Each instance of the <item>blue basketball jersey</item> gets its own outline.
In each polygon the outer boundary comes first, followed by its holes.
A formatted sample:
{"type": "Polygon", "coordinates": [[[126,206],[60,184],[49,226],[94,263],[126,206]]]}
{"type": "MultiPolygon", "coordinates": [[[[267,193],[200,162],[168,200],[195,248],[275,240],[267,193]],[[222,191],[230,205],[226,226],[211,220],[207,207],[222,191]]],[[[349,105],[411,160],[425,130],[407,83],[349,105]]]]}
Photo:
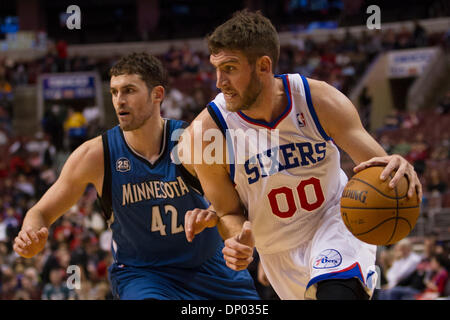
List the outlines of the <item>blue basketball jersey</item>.
{"type": "Polygon", "coordinates": [[[110,129],[103,137],[103,142],[105,158],[105,175],[102,199],[102,205],[109,202],[112,211],[111,224],[113,242],[112,247],[113,256],[116,264],[138,267],[173,267],[192,268],[197,267],[207,260],[214,256],[218,247],[222,246],[222,240],[216,228],[208,228],[194,238],[192,243],[187,242],[184,231],[184,218],[186,211],[196,208],[207,208],[208,204],[201,194],[188,181],[192,176],[181,166],[177,166],[171,161],[170,153],[176,142],[170,138],[175,129],[182,129],[185,125],[183,121],[165,119],[165,123],[160,155],[156,162],[152,163],[135,152],[127,143],[123,133],[119,126],[110,129]]]}

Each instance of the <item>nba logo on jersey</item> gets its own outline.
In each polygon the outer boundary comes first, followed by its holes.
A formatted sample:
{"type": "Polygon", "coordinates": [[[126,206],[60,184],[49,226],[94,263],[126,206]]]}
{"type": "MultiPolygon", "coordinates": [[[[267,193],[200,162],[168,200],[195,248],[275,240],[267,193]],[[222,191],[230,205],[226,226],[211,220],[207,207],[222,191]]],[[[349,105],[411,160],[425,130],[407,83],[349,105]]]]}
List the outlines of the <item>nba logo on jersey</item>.
{"type": "Polygon", "coordinates": [[[303,113],[297,113],[297,120],[300,127],[304,127],[306,125],[305,118],[303,113]]]}
{"type": "Polygon", "coordinates": [[[122,172],[126,172],[131,170],[131,168],[130,161],[126,158],[122,158],[124,157],[120,158],[116,161],[116,171],[122,172]]]}

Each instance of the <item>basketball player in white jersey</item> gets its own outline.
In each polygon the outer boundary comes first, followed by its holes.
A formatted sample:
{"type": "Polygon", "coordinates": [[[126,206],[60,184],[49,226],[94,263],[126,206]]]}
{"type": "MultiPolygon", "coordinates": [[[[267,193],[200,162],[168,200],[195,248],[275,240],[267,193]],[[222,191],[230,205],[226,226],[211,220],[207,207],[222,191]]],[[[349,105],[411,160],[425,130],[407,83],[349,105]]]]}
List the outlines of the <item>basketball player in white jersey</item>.
{"type": "Polygon", "coordinates": [[[279,54],[279,42],[277,32],[269,20],[258,13],[244,11],[237,13],[208,36],[210,61],[216,69],[218,88],[222,91],[194,121],[187,131],[191,135],[183,137],[181,148],[197,152],[194,145],[200,145],[204,152],[211,144],[205,139],[195,144],[194,128],[199,122],[204,133],[208,129],[220,130],[227,138],[224,144],[227,151],[223,163],[202,161],[193,164],[207,197],[215,208],[215,212],[200,209],[189,212],[184,222],[188,241],[206,227],[215,225],[214,215],[218,216],[218,228],[225,241],[224,256],[228,266],[236,270],[245,269],[252,260],[253,245],[258,250],[263,268],[273,288],[282,299],[369,299],[376,276],[374,270],[376,247],[362,242],[352,236],[341,221],[339,201],[348,178],[340,167],[338,146],[348,153],[356,164],[355,173],[371,165],[386,165],[379,179],[384,180],[390,173],[396,171],[390,185],[394,187],[401,176],[406,175],[410,182],[408,197],[417,191],[421,199],[421,186],[413,167],[399,155],[388,156],[383,149],[362,126],[355,107],[342,93],[324,82],[308,79],[298,74],[273,75],[279,54]],[[248,130],[268,134],[243,137],[248,130]],[[270,144],[272,136],[278,134],[278,143],[270,144]]]}

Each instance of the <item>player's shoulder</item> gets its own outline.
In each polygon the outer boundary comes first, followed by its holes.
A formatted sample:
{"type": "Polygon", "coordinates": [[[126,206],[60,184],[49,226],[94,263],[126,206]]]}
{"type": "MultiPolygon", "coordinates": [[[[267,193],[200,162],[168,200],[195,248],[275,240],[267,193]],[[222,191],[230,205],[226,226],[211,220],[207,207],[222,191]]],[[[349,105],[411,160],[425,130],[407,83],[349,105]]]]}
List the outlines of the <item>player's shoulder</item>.
{"type": "Polygon", "coordinates": [[[334,106],[337,100],[341,99],[345,96],[337,89],[331,85],[324,81],[320,80],[313,79],[307,78],[308,83],[310,91],[312,101],[316,104],[325,104],[325,108],[327,105],[334,106]]]}
{"type": "Polygon", "coordinates": [[[78,158],[82,163],[91,164],[89,165],[95,166],[100,160],[103,165],[103,144],[101,136],[97,136],[84,142],[73,152],[71,156],[78,158]]]}
{"type": "Polygon", "coordinates": [[[209,103],[208,106],[203,109],[191,123],[188,128],[189,132],[193,132],[194,128],[203,130],[214,129],[218,129],[218,127],[215,121],[211,115],[211,111],[209,110],[212,107],[209,103]]]}
{"type": "Polygon", "coordinates": [[[334,88],[326,82],[321,80],[318,80],[310,78],[306,78],[311,94],[311,96],[318,97],[322,97],[321,93],[325,92],[328,93],[332,92],[334,88]]]}
{"type": "Polygon", "coordinates": [[[69,177],[73,181],[77,181],[81,183],[94,183],[98,187],[100,178],[103,177],[104,169],[104,162],[102,138],[98,136],[83,143],[73,151],[65,163],[62,174],[65,178],[69,177]]]}
{"type": "Polygon", "coordinates": [[[180,129],[184,129],[188,127],[190,125],[186,121],[177,119],[165,119],[166,122],[169,127],[169,130],[174,131],[172,130],[180,129]]]}

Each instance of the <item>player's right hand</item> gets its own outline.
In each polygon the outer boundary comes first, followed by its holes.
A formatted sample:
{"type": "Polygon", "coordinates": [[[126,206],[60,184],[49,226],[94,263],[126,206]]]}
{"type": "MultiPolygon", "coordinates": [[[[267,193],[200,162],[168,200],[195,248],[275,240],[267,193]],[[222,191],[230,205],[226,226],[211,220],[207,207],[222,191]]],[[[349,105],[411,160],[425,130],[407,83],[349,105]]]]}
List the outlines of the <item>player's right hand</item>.
{"type": "Polygon", "coordinates": [[[195,208],[197,209],[187,211],[185,215],[185,230],[186,238],[188,242],[192,242],[196,234],[200,233],[206,228],[211,228],[216,226],[218,221],[218,216],[214,211],[205,209],[201,209],[195,208]]]}
{"type": "Polygon", "coordinates": [[[21,230],[18,235],[14,240],[13,248],[16,253],[25,258],[30,258],[40,252],[44,247],[46,243],[48,236],[48,230],[46,227],[42,227],[41,229],[36,232],[30,227],[21,230]]]}
{"type": "Polygon", "coordinates": [[[251,228],[251,223],[247,220],[243,225],[241,232],[237,235],[228,239],[224,241],[225,246],[222,251],[227,266],[233,270],[238,271],[246,269],[253,260],[253,250],[255,243],[253,235],[251,228]]]}

